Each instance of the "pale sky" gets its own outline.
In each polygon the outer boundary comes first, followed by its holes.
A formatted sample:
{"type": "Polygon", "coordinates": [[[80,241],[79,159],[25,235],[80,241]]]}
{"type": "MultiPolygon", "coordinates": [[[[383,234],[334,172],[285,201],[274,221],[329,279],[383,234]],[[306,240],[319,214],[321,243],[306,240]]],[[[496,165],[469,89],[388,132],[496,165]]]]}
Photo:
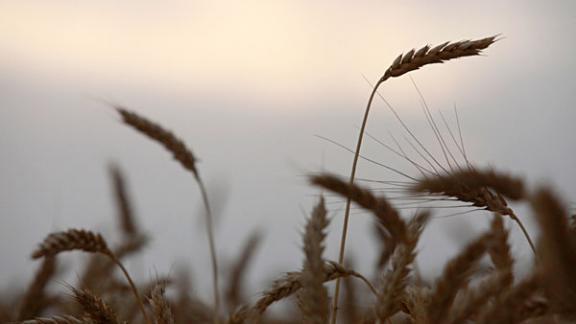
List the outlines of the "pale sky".
{"type": "MultiPolygon", "coordinates": [[[[572,40],[576,25],[576,6],[573,1],[206,1],[4,1],[0,1],[0,149],[3,153],[0,165],[0,238],[0,288],[27,280],[34,266],[27,256],[48,231],[79,227],[101,230],[114,241],[114,214],[106,167],[111,160],[125,168],[143,227],[155,238],[144,257],[129,264],[139,276],[170,273],[178,263],[189,262],[197,276],[207,276],[207,249],[198,212],[199,195],[193,181],[161,148],[123,126],[114,112],[94,98],[115,101],[159,122],[182,137],[202,161],[199,167],[214,192],[214,202],[224,204],[217,235],[221,262],[225,265],[254,227],[265,231],[265,240],[252,270],[253,293],[265,288],[268,279],[301,266],[300,235],[304,219],[301,209],[310,210],[316,190],[307,186],[303,175],[323,169],[346,175],[349,171],[352,155],[313,136],[319,134],[351,147],[355,142],[364,107],[370,88],[362,76],[374,82],[398,54],[423,45],[501,34],[501,40],[488,49],[484,55],[427,67],[411,74],[433,109],[444,111],[455,128],[452,108],[457,106],[470,159],[526,176],[531,183],[550,182],[574,205],[576,192],[574,139],[576,46],[572,40]]],[[[449,234],[467,223],[476,233],[486,226],[489,215],[481,213],[434,220],[427,230],[419,264],[432,276],[458,247],[449,234]]],[[[437,152],[409,76],[385,83],[381,91],[419,136],[437,152]]],[[[350,231],[350,249],[363,271],[370,275],[374,256],[367,215],[356,215],[350,231]]],[[[367,131],[392,145],[388,132],[402,139],[402,132],[383,103],[377,101],[367,131]]],[[[368,139],[362,153],[417,176],[417,171],[368,139]]],[[[327,257],[335,260],[342,219],[337,204],[333,206],[327,257]]],[[[384,180],[395,178],[389,172],[364,162],[359,165],[361,177],[384,180]]],[[[514,247],[521,262],[528,262],[529,250],[514,228],[514,247]]],[[[532,231],[530,213],[523,209],[523,215],[532,231]]],[[[207,280],[198,282],[200,290],[207,289],[207,280]]],[[[69,270],[80,272],[77,264],[69,270]]],[[[439,210],[437,216],[451,213],[439,210]]]]}

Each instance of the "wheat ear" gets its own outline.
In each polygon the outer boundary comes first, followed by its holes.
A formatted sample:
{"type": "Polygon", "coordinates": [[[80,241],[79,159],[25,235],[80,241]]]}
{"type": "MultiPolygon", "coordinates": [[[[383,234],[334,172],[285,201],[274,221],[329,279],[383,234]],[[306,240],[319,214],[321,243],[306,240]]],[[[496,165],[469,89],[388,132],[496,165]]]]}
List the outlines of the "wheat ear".
{"type": "Polygon", "coordinates": [[[328,294],[324,285],[324,263],[323,259],[325,232],[329,222],[325,205],[324,198],[321,197],[305,227],[305,232],[303,238],[304,244],[303,248],[305,257],[302,274],[302,288],[298,295],[298,303],[303,315],[303,322],[313,324],[324,324],[328,321],[329,313],[329,305],[328,294]]]}
{"type": "Polygon", "coordinates": [[[514,200],[518,200],[526,198],[526,191],[522,180],[504,173],[498,172],[492,169],[481,170],[470,168],[432,177],[425,177],[418,180],[411,190],[415,192],[437,194],[454,197],[461,201],[472,203],[475,207],[481,207],[485,209],[499,214],[508,216],[514,220],[522,231],[533,252],[536,253],[535,246],[528,232],[520,219],[510,207],[504,197],[514,200]]]}
{"type": "Polygon", "coordinates": [[[166,300],[165,291],[165,285],[161,283],[157,283],[152,290],[150,299],[149,299],[153,309],[154,315],[156,320],[156,324],[175,324],[174,319],[172,311],[168,301],[166,300]]]}
{"type": "Polygon", "coordinates": [[[83,251],[93,253],[99,253],[108,257],[120,268],[130,285],[133,293],[138,303],[145,320],[147,324],[152,324],[146,312],[140,295],[131,277],[126,269],[113,252],[109,248],[105,240],[100,234],[85,230],[77,229],[70,229],[63,232],[58,232],[50,234],[39,246],[32,254],[32,258],[36,259],[44,257],[52,257],[62,252],[69,251],[83,251]]]}
{"type": "Polygon", "coordinates": [[[379,320],[383,323],[395,314],[401,301],[401,297],[404,295],[408,280],[408,277],[411,271],[410,267],[416,258],[416,248],[423,229],[429,218],[429,213],[419,213],[410,222],[408,228],[408,232],[406,241],[401,243],[395,252],[392,258],[392,269],[385,274],[383,280],[383,289],[379,296],[376,312],[379,320]]]}
{"type": "Polygon", "coordinates": [[[118,112],[121,116],[124,123],[163,146],[167,150],[173,154],[173,158],[181,164],[183,168],[191,172],[195,179],[199,187],[206,212],[206,223],[212,267],[214,304],[214,323],[219,324],[219,309],[220,303],[218,277],[218,265],[217,260],[213,226],[213,218],[205,186],[196,167],[196,158],[183,142],[171,132],[165,129],[160,125],[122,107],[115,107],[118,112]]]}
{"type": "MultiPolygon", "coordinates": [[[[350,185],[354,183],[358,161],[364,134],[372,102],[380,85],[391,77],[398,77],[411,71],[416,70],[428,64],[441,63],[449,60],[467,56],[479,55],[485,49],[496,41],[496,36],[470,41],[463,41],[451,43],[446,42],[431,49],[430,46],[425,46],[417,51],[412,50],[407,53],[397,57],[372,89],[364,114],[359,134],[351,170],[349,181],[350,185]]],[[[343,264],[345,253],[345,249],[351,204],[351,200],[347,199],[345,210],[343,226],[340,243],[338,263],[343,264]]],[[[331,323],[336,324],[340,286],[340,280],[338,279],[336,283],[332,309],[333,314],[331,323]]]]}
{"type": "Polygon", "coordinates": [[[88,290],[84,289],[78,289],[70,287],[72,291],[74,299],[81,307],[85,314],[85,317],[89,319],[95,323],[118,324],[120,323],[117,317],[115,312],[107,305],[103,299],[95,295],[88,290]]]}

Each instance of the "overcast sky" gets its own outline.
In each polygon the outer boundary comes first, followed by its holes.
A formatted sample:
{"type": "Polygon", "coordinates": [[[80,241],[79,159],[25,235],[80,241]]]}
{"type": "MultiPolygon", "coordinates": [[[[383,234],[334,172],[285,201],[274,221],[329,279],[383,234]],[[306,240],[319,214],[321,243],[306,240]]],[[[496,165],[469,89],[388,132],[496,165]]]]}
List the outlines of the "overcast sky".
{"type": "MultiPolygon", "coordinates": [[[[490,165],[524,176],[532,183],[552,182],[574,208],[576,199],[574,129],[576,94],[576,45],[573,40],[576,29],[576,4],[572,1],[208,1],[0,1],[0,238],[0,287],[27,280],[34,268],[29,254],[48,232],[74,227],[100,230],[113,242],[116,238],[113,202],[107,171],[108,162],[116,162],[125,170],[141,224],[155,238],[143,257],[128,263],[132,271],[141,276],[172,273],[181,263],[189,263],[197,277],[208,277],[207,248],[200,212],[199,194],[194,182],[160,147],[122,125],[112,109],[98,101],[103,98],[123,105],[166,126],[185,140],[201,161],[199,168],[221,212],[216,235],[220,261],[227,265],[251,230],[263,230],[264,243],[254,265],[252,293],[264,287],[268,279],[301,266],[300,233],[317,191],[306,185],[305,174],[321,170],[349,174],[352,154],[313,135],[321,135],[352,148],[370,88],[364,77],[374,83],[397,55],[422,45],[501,34],[501,39],[482,55],[428,67],[411,74],[433,111],[443,111],[452,129],[457,130],[453,110],[457,106],[468,156],[475,164],[490,165]]],[[[434,220],[426,230],[419,261],[425,275],[433,276],[464,240],[486,227],[490,214],[478,213],[434,220]]],[[[415,87],[407,76],[384,83],[380,93],[391,102],[408,125],[436,154],[440,153],[425,120],[415,87]]],[[[351,222],[349,250],[364,273],[371,274],[375,252],[368,214],[356,214],[351,222]]],[[[382,101],[376,101],[367,131],[393,146],[389,132],[401,141],[405,135],[382,101]]],[[[418,177],[417,170],[368,138],[362,154],[418,177]]],[[[332,221],[326,257],[336,260],[342,217],[337,199],[330,199],[332,221]]],[[[379,180],[400,179],[383,168],[361,162],[359,177],[379,180]]],[[[529,262],[530,251],[514,226],[513,245],[520,262],[529,262]]],[[[529,210],[518,207],[535,236],[529,210]]],[[[437,209],[435,216],[445,216],[459,210],[437,209]]],[[[209,280],[197,280],[200,291],[208,288],[209,280]]],[[[81,271],[77,265],[69,267],[73,273],[81,271]]],[[[405,209],[407,218],[415,210],[405,209]]]]}

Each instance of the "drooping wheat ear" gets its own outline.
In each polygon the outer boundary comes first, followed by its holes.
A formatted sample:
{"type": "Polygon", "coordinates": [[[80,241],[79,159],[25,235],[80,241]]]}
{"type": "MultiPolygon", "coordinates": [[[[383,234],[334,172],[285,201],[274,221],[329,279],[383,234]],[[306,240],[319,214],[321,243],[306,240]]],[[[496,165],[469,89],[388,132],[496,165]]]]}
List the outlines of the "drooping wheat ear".
{"type": "Polygon", "coordinates": [[[456,198],[461,201],[472,203],[473,206],[480,207],[493,212],[511,217],[518,225],[521,229],[532,250],[535,252],[535,248],[529,234],[521,221],[509,206],[504,197],[514,200],[519,200],[526,197],[526,191],[522,180],[504,173],[498,172],[492,169],[480,170],[474,168],[470,168],[465,170],[459,170],[446,174],[433,177],[426,177],[421,179],[410,189],[414,192],[434,194],[438,194],[456,198]]]}
{"type": "Polygon", "coordinates": [[[109,167],[109,171],[113,187],[113,190],[116,204],[120,228],[125,235],[129,237],[137,236],[140,232],[136,222],[132,204],[129,197],[124,175],[119,166],[115,164],[111,164],[109,167]]]}
{"type": "Polygon", "coordinates": [[[401,218],[397,210],[383,197],[376,197],[368,190],[357,185],[348,183],[333,175],[327,174],[322,174],[309,177],[312,184],[341,195],[357,204],[361,207],[370,211],[376,216],[378,222],[382,224],[392,235],[394,239],[401,241],[405,240],[406,236],[406,224],[401,218]]]}
{"type": "Polygon", "coordinates": [[[145,320],[147,324],[152,324],[146,312],[139,293],[134,283],[127,270],[112,251],[108,247],[107,243],[100,234],[85,230],[71,229],[66,231],[53,233],[49,235],[39,246],[37,250],[32,255],[33,260],[43,257],[52,257],[62,252],[69,251],[83,251],[93,253],[99,253],[104,255],[111,259],[121,270],[129,283],[145,320]]]}
{"type": "Polygon", "coordinates": [[[244,278],[247,272],[249,266],[256,253],[258,247],[262,239],[262,235],[260,231],[255,231],[248,238],[230,271],[230,277],[227,289],[226,288],[225,298],[230,310],[234,310],[236,307],[244,302],[244,278]]]}
{"type": "MultiPolygon", "coordinates": [[[[526,192],[524,182],[519,178],[491,169],[481,170],[473,168],[458,170],[448,174],[420,179],[412,189],[414,192],[424,192],[437,193],[467,199],[471,202],[476,202],[475,199],[478,199],[478,203],[482,202],[482,197],[467,196],[467,192],[471,191],[475,193],[482,189],[489,189],[503,196],[512,200],[519,200],[526,197],[526,192]]],[[[493,211],[498,212],[498,210],[493,211]]]]}
{"type": "Polygon", "coordinates": [[[83,289],[77,289],[70,286],[74,299],[81,307],[84,312],[85,317],[89,319],[94,323],[109,324],[116,324],[120,323],[114,310],[101,298],[95,295],[91,292],[87,290],[83,289]]]}
{"type": "MultiPolygon", "coordinates": [[[[371,106],[374,98],[380,85],[390,78],[400,76],[428,64],[439,63],[461,57],[479,55],[486,48],[496,41],[496,36],[492,36],[484,39],[469,41],[463,41],[452,43],[447,42],[430,49],[430,46],[426,46],[417,51],[412,50],[405,54],[398,57],[386,71],[373,88],[368,100],[363,117],[352,165],[349,181],[350,185],[354,183],[358,161],[371,106]]],[[[338,261],[341,265],[344,261],[347,232],[348,227],[351,203],[351,199],[347,199],[339,251],[339,257],[338,261]]],[[[337,280],[334,296],[332,310],[333,314],[331,323],[335,324],[337,320],[337,315],[340,286],[340,280],[337,280]]]]}
{"type": "Polygon", "coordinates": [[[165,296],[165,287],[163,283],[158,283],[153,289],[151,293],[150,303],[152,306],[155,319],[157,324],[175,324],[174,319],[171,308],[165,296]]]}
{"type": "Polygon", "coordinates": [[[428,319],[427,323],[440,323],[446,320],[449,311],[458,292],[467,282],[473,273],[480,259],[486,252],[493,239],[490,234],[485,234],[480,237],[469,244],[454,258],[448,262],[443,271],[442,275],[436,280],[434,290],[431,296],[430,303],[428,306],[428,319]]]}
{"type": "Polygon", "coordinates": [[[327,291],[323,284],[325,279],[324,270],[324,263],[323,259],[325,232],[329,222],[323,196],[321,197],[305,227],[305,232],[303,238],[304,244],[303,248],[305,256],[301,278],[303,289],[301,289],[298,295],[298,304],[302,312],[304,323],[319,324],[326,324],[329,314],[329,303],[327,291]]]}
{"type": "Polygon", "coordinates": [[[43,260],[42,264],[36,273],[33,280],[21,301],[17,313],[17,320],[22,320],[40,315],[46,304],[46,288],[49,282],[57,272],[57,266],[56,257],[48,257],[43,260]]]}
{"type": "MultiPolygon", "coordinates": [[[[298,291],[302,286],[302,272],[287,272],[282,278],[275,281],[270,289],[264,292],[262,297],[250,308],[244,308],[242,309],[234,315],[235,321],[239,321],[255,314],[259,316],[264,313],[271,304],[290,296],[298,291]]],[[[324,278],[323,282],[331,281],[343,277],[354,277],[359,279],[367,285],[373,294],[377,295],[377,291],[369,281],[365,277],[353,270],[347,269],[335,262],[327,261],[324,265],[324,278]]]]}
{"type": "Polygon", "coordinates": [[[122,107],[115,107],[121,116],[125,124],[133,128],[139,132],[157,142],[167,150],[173,154],[173,156],[184,168],[192,173],[199,187],[204,205],[206,210],[206,223],[209,245],[212,267],[213,284],[214,306],[214,323],[218,324],[220,303],[218,277],[218,267],[213,226],[213,218],[206,188],[196,167],[196,158],[183,142],[171,132],[165,129],[160,125],[122,107]]]}
{"type": "Polygon", "coordinates": [[[392,268],[383,276],[383,289],[379,295],[376,311],[379,320],[382,324],[397,312],[406,288],[409,274],[411,270],[410,266],[414,262],[416,255],[416,248],[423,229],[429,217],[429,213],[419,213],[409,222],[408,229],[407,238],[405,242],[400,243],[392,258],[392,268]]]}
{"type": "Polygon", "coordinates": [[[198,176],[198,172],[196,168],[196,158],[183,142],[171,132],[165,129],[159,125],[133,112],[121,107],[115,107],[120,114],[124,123],[130,126],[141,133],[147,136],[161,145],[167,150],[173,154],[174,159],[178,161],[184,168],[192,172],[196,176],[198,176]]]}
{"type": "Polygon", "coordinates": [[[532,205],[536,213],[541,232],[539,243],[538,265],[542,274],[545,292],[555,312],[571,321],[576,320],[576,306],[574,302],[576,298],[576,279],[574,275],[574,269],[576,269],[576,240],[570,230],[567,209],[556,195],[550,189],[540,188],[532,199],[532,205]]]}
{"type": "Polygon", "coordinates": [[[86,319],[81,319],[73,316],[65,315],[64,316],[60,316],[46,317],[38,318],[21,322],[23,324],[94,324],[90,320],[86,319]]]}
{"type": "Polygon", "coordinates": [[[106,255],[111,255],[112,253],[108,247],[106,242],[100,234],[85,230],[79,229],[71,229],[64,232],[58,232],[50,234],[48,236],[32,254],[32,258],[36,259],[44,257],[52,257],[62,252],[77,250],[94,253],[100,253],[106,255]]]}

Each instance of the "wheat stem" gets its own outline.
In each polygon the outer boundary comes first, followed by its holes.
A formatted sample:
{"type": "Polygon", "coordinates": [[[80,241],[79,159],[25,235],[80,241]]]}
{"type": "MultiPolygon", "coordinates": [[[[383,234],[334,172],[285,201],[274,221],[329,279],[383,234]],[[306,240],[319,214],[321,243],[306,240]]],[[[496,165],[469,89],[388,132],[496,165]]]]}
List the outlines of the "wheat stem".
{"type": "Polygon", "coordinates": [[[136,299],[140,309],[144,317],[144,319],[147,324],[151,324],[153,323],[148,316],[146,310],[145,310],[143,302],[133,281],[127,270],[117,257],[112,253],[108,254],[108,255],[115,264],[120,268],[128,282],[134,295],[136,299]]]}
{"type": "MultiPolygon", "coordinates": [[[[364,133],[366,126],[372,102],[379,86],[388,79],[394,77],[398,77],[409,72],[429,64],[440,63],[461,57],[479,55],[481,51],[491,45],[496,40],[495,36],[473,41],[463,41],[452,43],[447,42],[430,49],[430,47],[426,46],[416,51],[414,49],[405,54],[398,57],[385,72],[373,88],[366,107],[362,123],[354,156],[349,183],[354,184],[355,175],[364,133]]],[[[351,203],[351,199],[347,198],[345,211],[343,228],[341,237],[338,262],[343,265],[345,250],[351,203]]],[[[332,316],[331,323],[335,324],[337,320],[337,316],[341,278],[337,278],[332,310],[332,316]]]]}

